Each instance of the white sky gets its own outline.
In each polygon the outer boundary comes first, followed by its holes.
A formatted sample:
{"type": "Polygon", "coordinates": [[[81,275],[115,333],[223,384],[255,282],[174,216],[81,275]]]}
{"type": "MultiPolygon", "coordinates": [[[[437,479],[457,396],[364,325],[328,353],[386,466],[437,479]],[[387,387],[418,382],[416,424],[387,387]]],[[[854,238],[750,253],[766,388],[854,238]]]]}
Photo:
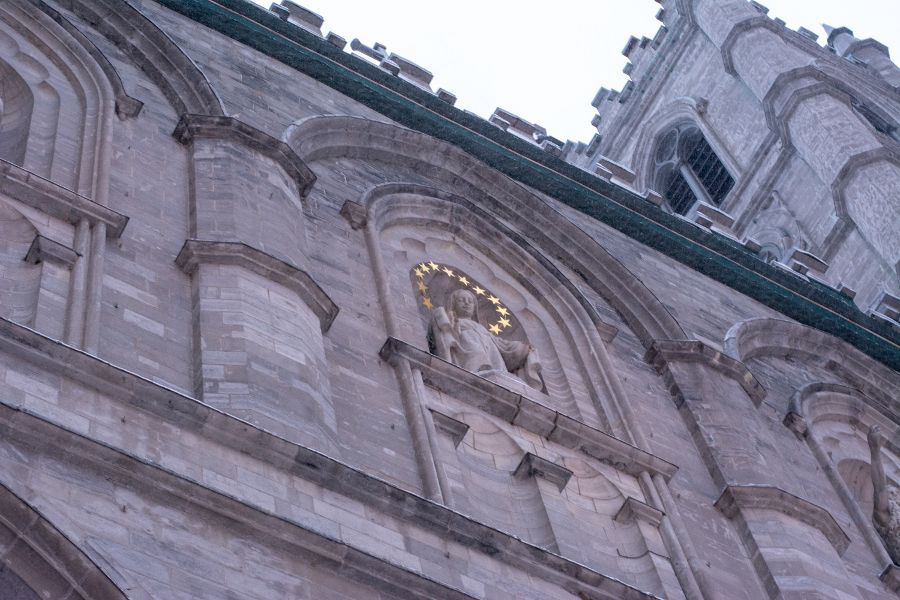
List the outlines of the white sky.
{"type": "MultiPolygon", "coordinates": [[[[630,35],[653,37],[660,23],[654,19],[660,5],[651,0],[404,0],[294,0],[324,17],[323,34],[332,31],[350,41],[356,37],[369,46],[380,41],[389,50],[433,72],[432,89],[444,88],[458,96],[457,106],[487,118],[497,106],[547,128],[549,134],[562,139],[588,141],[595,131],[589,124],[595,110],[589,104],[600,86],[620,89],[627,79],[621,71],[627,60],[620,53],[630,35]]],[[[896,61],[900,55],[900,0],[760,0],[771,9],[769,15],[783,19],[793,29],[803,26],[819,34],[821,44],[825,41],[821,23],[852,28],[858,38],[874,37],[892,49],[896,61]]],[[[272,0],[252,0],[268,8],[272,0]]]]}

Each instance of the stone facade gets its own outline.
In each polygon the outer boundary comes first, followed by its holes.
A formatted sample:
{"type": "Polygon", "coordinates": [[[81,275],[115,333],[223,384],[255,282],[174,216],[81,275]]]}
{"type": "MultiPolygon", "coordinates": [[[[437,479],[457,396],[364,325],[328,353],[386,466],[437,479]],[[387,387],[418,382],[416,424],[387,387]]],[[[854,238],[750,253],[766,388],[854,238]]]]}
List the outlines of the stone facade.
{"type": "Polygon", "coordinates": [[[598,93],[597,136],[589,143],[562,142],[502,109],[486,121],[453,107],[454,94],[430,89],[431,74],[407,59],[323,32],[324,19],[287,0],[266,10],[243,0],[9,0],[0,8],[0,598],[23,599],[591,599],[891,598],[900,590],[900,576],[873,522],[885,490],[900,481],[900,309],[898,274],[900,73],[881,44],[832,28],[825,48],[765,15],[762,6],[740,0],[665,0],[657,38],[628,42],[631,82],[620,92],[598,93]]]}

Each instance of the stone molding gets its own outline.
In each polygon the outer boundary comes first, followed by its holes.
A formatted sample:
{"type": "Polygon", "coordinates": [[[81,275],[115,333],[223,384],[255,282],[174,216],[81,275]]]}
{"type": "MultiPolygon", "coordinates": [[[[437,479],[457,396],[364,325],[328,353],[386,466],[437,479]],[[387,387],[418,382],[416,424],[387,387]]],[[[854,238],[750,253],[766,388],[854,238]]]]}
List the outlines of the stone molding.
{"type": "Polygon", "coordinates": [[[38,234],[33,241],[29,248],[24,260],[32,265],[44,261],[54,262],[67,268],[73,267],[77,260],[81,255],[73,249],[43,236],[38,234]]]}
{"type": "Polygon", "coordinates": [[[188,145],[199,139],[226,140],[246,147],[267,157],[277,163],[296,184],[301,198],[307,196],[316,180],[316,176],[307,165],[288,144],[273,137],[260,130],[232,117],[191,114],[183,114],[173,133],[173,137],[181,144],[188,145]]]}
{"type": "Polygon", "coordinates": [[[134,118],[138,116],[143,107],[143,102],[128,95],[118,73],[109,60],[90,39],[81,32],[73,23],[43,0],[29,0],[60,26],[79,43],[97,64],[109,82],[115,98],[115,107],[117,115],[122,119],[134,118]]]}
{"type": "Polygon", "coordinates": [[[368,223],[368,218],[367,209],[360,204],[351,200],[345,201],[340,210],[340,215],[346,219],[354,231],[364,228],[368,223]]]}
{"type": "Polygon", "coordinates": [[[726,334],[723,345],[725,353],[740,361],[769,356],[781,356],[790,355],[808,364],[816,365],[849,382],[867,396],[877,401],[887,414],[900,421],[895,399],[900,396],[900,375],[882,363],[844,342],[816,329],[791,321],[767,317],[758,317],[739,322],[732,326],[726,334]]]}
{"type": "Polygon", "coordinates": [[[395,338],[388,338],[379,353],[384,360],[393,363],[400,359],[408,360],[412,367],[421,370],[425,384],[444,393],[453,394],[457,399],[489,414],[567,448],[576,450],[634,476],[646,471],[653,475],[659,474],[667,481],[676,473],[678,466],[633,446],[628,443],[541,404],[533,400],[456,366],[412,345],[395,338]]]}
{"type": "Polygon", "coordinates": [[[713,505],[731,520],[741,511],[746,509],[769,510],[782,513],[819,530],[832,545],[840,557],[843,555],[850,543],[850,539],[828,510],[776,487],[757,485],[727,485],[713,505]]]}
{"type": "Polygon", "coordinates": [[[514,471],[514,476],[523,479],[534,477],[540,477],[556,485],[560,492],[565,488],[573,473],[572,471],[551,461],[528,452],[523,457],[519,464],[514,471]]]}
{"type": "Polygon", "coordinates": [[[178,114],[193,113],[225,115],[222,104],[206,77],[195,64],[174,41],[127,0],[68,0],[66,4],[68,9],[95,28],[135,63],[159,88],[178,114]]]}
{"type": "Polygon", "coordinates": [[[128,217],[110,209],[9,162],[0,160],[0,193],[52,216],[74,225],[84,219],[93,224],[106,223],[107,237],[113,239],[120,237],[128,221],[128,217]]]}
{"type": "MultiPolygon", "coordinates": [[[[624,599],[648,599],[652,597],[613,578],[525,542],[313,450],[283,439],[172,389],[151,381],[6,319],[0,318],[0,352],[7,352],[40,367],[45,371],[79,382],[110,396],[111,400],[145,412],[175,426],[191,429],[211,441],[247,455],[278,470],[310,481],[324,488],[353,499],[393,517],[399,518],[536,576],[543,580],[585,597],[609,600],[624,599]]],[[[90,442],[87,446],[99,451],[115,453],[99,459],[99,465],[106,470],[116,463],[116,457],[129,456],[135,465],[148,467],[148,473],[137,476],[137,481],[151,481],[163,474],[179,480],[178,475],[104,444],[90,442]]],[[[0,424],[13,422],[17,414],[39,423],[48,421],[29,415],[20,407],[9,407],[0,398],[0,424]]],[[[201,506],[207,506],[223,496],[195,481],[189,481],[185,491],[190,501],[196,501],[198,489],[210,494],[210,502],[200,499],[201,506]]],[[[359,553],[364,563],[389,568],[389,563],[359,553]]],[[[278,518],[276,534],[282,536],[285,521],[278,518]]],[[[73,445],[67,443],[64,450],[70,455],[77,452],[73,445]]],[[[245,504],[234,504],[257,512],[260,519],[264,513],[245,504]]],[[[312,550],[327,538],[316,535],[312,550]]],[[[125,474],[130,477],[137,471],[130,467],[125,474]]],[[[73,432],[72,439],[88,440],[73,432]]],[[[341,552],[357,552],[343,545],[341,552]]],[[[37,427],[28,425],[25,430],[35,432],[37,427]]],[[[41,437],[41,447],[46,445],[46,437],[41,437]]],[[[296,530],[308,531],[297,525],[296,530]]],[[[408,573],[397,568],[397,573],[408,573]]]]}
{"type": "MultiPolygon", "coordinates": [[[[164,467],[148,462],[130,454],[95,442],[84,436],[25,411],[16,411],[0,401],[0,429],[7,444],[12,440],[76,457],[79,463],[93,470],[109,474],[121,485],[126,481],[131,489],[155,497],[173,497],[248,528],[270,543],[284,544],[329,568],[332,573],[387,592],[393,597],[407,597],[417,600],[476,600],[472,596],[358,549],[346,542],[288,519],[270,514],[242,501],[212,489],[202,483],[185,478],[164,467]]],[[[110,584],[104,589],[97,583],[89,581],[98,589],[88,597],[118,600],[126,597],[110,584]]],[[[68,555],[79,551],[73,547],[62,549],[68,555]]],[[[0,486],[0,510],[6,507],[0,486]]],[[[54,545],[50,555],[59,554],[60,549],[54,545]]],[[[65,597],[81,600],[83,596],[65,597]]]]}
{"type": "Polygon", "coordinates": [[[768,29],[781,37],[783,29],[769,17],[763,15],[742,20],[734,25],[722,43],[720,49],[724,68],[727,73],[734,77],[740,77],[734,66],[732,55],[734,47],[740,37],[745,33],[753,29],[762,28],[768,29]]]}
{"type": "Polygon", "coordinates": [[[755,406],[759,406],[766,396],[767,392],[744,363],[697,340],[656,340],[646,354],[645,359],[660,373],[664,372],[668,363],[672,362],[695,363],[703,364],[736,381],[752,400],[755,406]]]}
{"type": "Polygon", "coordinates": [[[449,436],[453,442],[454,447],[458,447],[461,442],[469,430],[469,425],[431,408],[433,420],[436,430],[449,436]]]}
{"type": "MultiPolygon", "coordinates": [[[[51,589],[69,600],[87,600],[94,599],[115,600],[126,600],[126,596],[94,562],[41,514],[0,482],[0,530],[3,540],[2,546],[3,562],[34,589],[51,589]]],[[[3,412],[10,412],[5,406],[3,412]]]]}
{"type": "Polygon", "coordinates": [[[326,333],[339,312],[339,308],[314,280],[303,270],[243,243],[189,239],[184,244],[174,262],[187,274],[192,275],[201,264],[214,264],[239,266],[270,280],[285,286],[298,294],[319,319],[322,333],[326,333]]]}
{"type": "Polygon", "coordinates": [[[628,496],[625,501],[613,519],[620,523],[631,523],[639,520],[647,523],[655,527],[659,527],[665,515],[665,513],[633,497],[628,496]]]}

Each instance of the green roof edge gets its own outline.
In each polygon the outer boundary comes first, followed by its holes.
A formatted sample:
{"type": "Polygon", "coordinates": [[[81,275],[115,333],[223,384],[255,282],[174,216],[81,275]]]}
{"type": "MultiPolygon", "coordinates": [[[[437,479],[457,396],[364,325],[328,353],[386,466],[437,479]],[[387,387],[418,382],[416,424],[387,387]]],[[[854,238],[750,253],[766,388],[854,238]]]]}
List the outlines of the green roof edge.
{"type": "Polygon", "coordinates": [[[719,282],[770,307],[799,322],[839,338],[895,370],[900,370],[900,335],[891,326],[861,312],[851,300],[829,286],[807,281],[767,264],[738,243],[695,226],[665,212],[634,193],[600,179],[500,129],[481,118],[461,110],[302,29],[284,21],[271,12],[246,0],[156,0],[159,4],[246,45],[317,80],[406,127],[453,144],[507,176],[540,191],[719,282]]]}

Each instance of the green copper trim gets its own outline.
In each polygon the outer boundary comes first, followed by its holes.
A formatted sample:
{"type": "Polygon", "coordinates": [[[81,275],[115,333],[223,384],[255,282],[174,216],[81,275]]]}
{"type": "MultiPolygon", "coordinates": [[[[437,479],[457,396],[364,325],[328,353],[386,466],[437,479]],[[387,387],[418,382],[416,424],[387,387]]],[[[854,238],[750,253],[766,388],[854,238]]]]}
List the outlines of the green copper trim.
{"type": "Polygon", "coordinates": [[[321,82],[402,125],[454,145],[506,175],[616,229],[634,239],[806,325],[834,335],[895,370],[900,370],[900,335],[892,327],[861,312],[852,301],[830,287],[801,279],[763,262],[738,243],[695,226],[669,214],[631,192],[596,177],[496,127],[481,118],[465,112],[298,27],[246,0],[155,0],[162,5],[250,47],[321,82]]]}

